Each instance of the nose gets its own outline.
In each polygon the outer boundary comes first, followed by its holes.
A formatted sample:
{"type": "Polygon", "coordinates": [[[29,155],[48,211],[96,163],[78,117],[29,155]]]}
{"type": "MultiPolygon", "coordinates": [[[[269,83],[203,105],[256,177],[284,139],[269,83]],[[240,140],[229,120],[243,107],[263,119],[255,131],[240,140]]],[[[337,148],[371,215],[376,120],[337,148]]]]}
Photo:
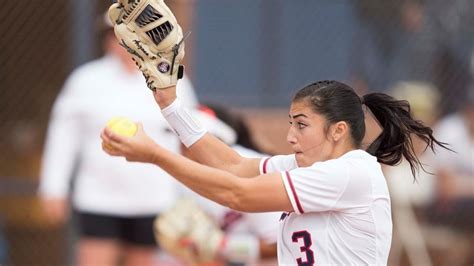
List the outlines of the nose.
{"type": "Polygon", "coordinates": [[[290,144],[295,144],[296,142],[296,138],[293,132],[292,127],[290,127],[289,131],[288,129],[287,138],[287,142],[290,144]]]}

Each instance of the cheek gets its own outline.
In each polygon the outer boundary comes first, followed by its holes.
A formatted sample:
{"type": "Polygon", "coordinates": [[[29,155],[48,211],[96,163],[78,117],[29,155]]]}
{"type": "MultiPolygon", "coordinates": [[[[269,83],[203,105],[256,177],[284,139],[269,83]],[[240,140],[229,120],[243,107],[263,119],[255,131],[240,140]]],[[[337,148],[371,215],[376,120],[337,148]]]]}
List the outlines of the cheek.
{"type": "Polygon", "coordinates": [[[300,142],[303,147],[309,148],[321,146],[324,144],[325,140],[325,136],[321,132],[314,130],[306,132],[303,135],[302,133],[301,139],[304,140],[300,142]]]}

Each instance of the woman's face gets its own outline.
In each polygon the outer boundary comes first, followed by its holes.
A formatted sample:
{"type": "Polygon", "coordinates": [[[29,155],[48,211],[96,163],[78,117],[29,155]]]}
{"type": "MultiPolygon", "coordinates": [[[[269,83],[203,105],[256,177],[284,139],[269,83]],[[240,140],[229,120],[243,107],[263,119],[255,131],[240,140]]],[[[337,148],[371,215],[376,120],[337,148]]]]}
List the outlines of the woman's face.
{"type": "Polygon", "coordinates": [[[303,167],[310,166],[316,162],[328,160],[333,148],[333,144],[327,137],[325,128],[326,126],[326,120],[323,116],[316,113],[312,110],[310,104],[303,100],[299,100],[291,104],[289,116],[290,129],[288,130],[287,140],[292,147],[293,151],[295,154],[298,166],[303,167]]]}

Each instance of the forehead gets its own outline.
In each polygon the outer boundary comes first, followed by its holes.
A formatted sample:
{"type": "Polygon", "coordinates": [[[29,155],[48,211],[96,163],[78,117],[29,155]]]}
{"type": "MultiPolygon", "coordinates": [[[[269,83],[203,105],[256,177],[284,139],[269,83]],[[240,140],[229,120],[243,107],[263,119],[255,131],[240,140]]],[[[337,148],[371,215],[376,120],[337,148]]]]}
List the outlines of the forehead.
{"type": "Polygon", "coordinates": [[[312,104],[308,102],[303,100],[301,101],[293,102],[291,105],[289,114],[289,118],[313,124],[319,124],[323,125],[326,124],[326,120],[324,116],[315,112],[312,108],[312,104]]]}
{"type": "Polygon", "coordinates": [[[316,115],[311,106],[307,101],[303,100],[298,100],[300,101],[292,102],[291,104],[289,113],[290,117],[292,117],[303,114],[305,117],[311,117],[315,115],[316,115]]]}

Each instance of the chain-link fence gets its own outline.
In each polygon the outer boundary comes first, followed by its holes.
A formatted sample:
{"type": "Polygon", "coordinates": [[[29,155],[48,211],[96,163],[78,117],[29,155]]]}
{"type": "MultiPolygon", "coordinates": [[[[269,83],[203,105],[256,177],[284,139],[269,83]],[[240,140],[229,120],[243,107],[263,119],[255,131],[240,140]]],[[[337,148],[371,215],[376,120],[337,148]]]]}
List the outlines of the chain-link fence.
{"type": "Polygon", "coordinates": [[[14,265],[57,264],[61,255],[56,254],[55,250],[62,251],[57,244],[58,230],[44,226],[35,203],[35,187],[34,182],[37,176],[41,145],[51,105],[65,77],[72,67],[70,54],[72,43],[70,36],[71,10],[68,1],[4,1],[0,11],[2,19],[1,28],[2,35],[0,43],[1,47],[0,108],[0,128],[4,133],[0,141],[1,153],[0,157],[1,181],[0,209],[2,232],[6,240],[0,249],[6,248],[6,258],[2,257],[1,265],[6,264],[6,259],[14,265]]]}
{"type": "MultiPolygon", "coordinates": [[[[252,0],[228,1],[202,0],[177,0],[169,2],[185,29],[193,32],[187,43],[186,65],[201,100],[246,109],[241,112],[247,117],[257,138],[267,148],[277,152],[289,152],[284,142],[286,109],[295,90],[313,81],[324,79],[344,80],[360,92],[375,91],[391,92],[401,80],[413,84],[424,84],[426,99],[433,99],[428,119],[433,122],[444,114],[457,110],[469,96],[471,79],[474,44],[474,1],[414,0],[401,1],[355,0],[316,1],[252,0]],[[271,139],[272,148],[261,132],[281,137],[280,141],[271,139]],[[278,127],[275,121],[282,121],[278,127]]],[[[3,0],[0,12],[1,22],[0,51],[0,152],[0,229],[6,241],[0,241],[0,265],[59,265],[69,263],[72,256],[64,241],[67,232],[62,227],[48,224],[39,207],[35,196],[43,146],[50,110],[68,74],[77,66],[101,54],[100,35],[96,27],[96,19],[112,1],[100,0],[44,0],[40,1],[20,0],[3,0]]],[[[445,265],[450,262],[445,255],[453,242],[464,248],[470,243],[449,227],[436,228],[435,232],[443,238],[426,239],[427,251],[434,265],[445,265]],[[431,243],[452,239],[449,245],[431,243]]],[[[413,263],[407,250],[403,251],[404,242],[394,236],[394,249],[398,256],[391,264],[413,263]]],[[[410,85],[408,91],[418,89],[410,85]]]]}
{"type": "Polygon", "coordinates": [[[0,128],[4,133],[0,141],[0,222],[1,230],[4,241],[0,241],[1,258],[0,265],[64,265],[66,261],[67,249],[63,240],[65,231],[62,227],[47,224],[36,198],[36,187],[43,142],[52,105],[66,77],[75,66],[99,54],[98,47],[97,32],[94,27],[94,19],[100,8],[104,8],[109,3],[97,3],[93,1],[16,1],[8,0],[3,2],[0,12],[2,19],[0,45],[0,128]]]}

